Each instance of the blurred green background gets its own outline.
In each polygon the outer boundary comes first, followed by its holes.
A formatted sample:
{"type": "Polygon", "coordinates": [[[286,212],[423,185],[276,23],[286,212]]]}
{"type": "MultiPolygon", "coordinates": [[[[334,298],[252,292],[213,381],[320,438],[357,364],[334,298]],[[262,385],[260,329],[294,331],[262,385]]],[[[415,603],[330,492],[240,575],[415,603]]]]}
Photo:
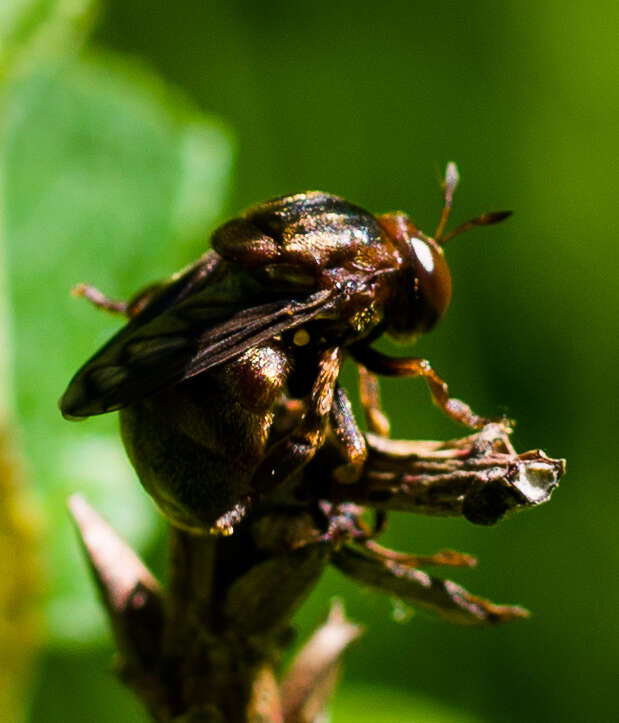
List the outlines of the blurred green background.
{"type": "MultiPolygon", "coordinates": [[[[333,713],[333,721],[602,721],[615,719],[619,644],[616,518],[617,360],[617,206],[619,109],[617,4],[603,0],[592,6],[548,0],[537,2],[289,2],[108,0],[4,0],[0,8],[0,226],[3,256],[0,401],[4,420],[15,420],[25,482],[2,493],[13,520],[0,535],[0,602],[4,616],[0,657],[0,719],[10,721],[143,721],[146,716],[111,675],[112,648],[64,508],[66,495],[79,489],[160,570],[164,528],[123,457],[113,416],[71,426],[61,419],[55,403],[71,374],[118,324],[68,296],[67,290],[84,279],[121,298],[192,260],[205,249],[209,230],[229,215],[269,196],[311,188],[337,193],[375,212],[403,208],[432,233],[442,206],[436,176],[447,160],[457,160],[461,175],[452,224],[489,209],[512,208],[516,215],[505,224],[462,237],[447,249],[455,284],[453,305],[445,321],[416,347],[475,409],[490,416],[505,412],[519,422],[513,440],[520,451],[537,447],[568,460],[568,475],[550,504],[486,530],[458,521],[394,516],[384,541],[398,549],[426,553],[450,546],[479,556],[479,569],[454,572],[458,582],[499,602],[522,603],[535,613],[528,622],[487,630],[455,628],[421,615],[396,623],[395,602],[357,587],[334,572],[327,575],[297,618],[302,637],[323,617],[332,594],[344,597],[350,616],[368,626],[366,636],[351,654],[333,713]],[[28,674],[28,649],[36,636],[41,649],[28,674]],[[33,579],[38,580],[34,623],[28,601],[33,579]],[[30,580],[11,592],[7,580],[30,580]],[[14,546],[24,553],[15,572],[14,546]]],[[[383,384],[384,403],[398,438],[447,438],[460,432],[430,404],[423,384],[402,380],[383,384]]]]}

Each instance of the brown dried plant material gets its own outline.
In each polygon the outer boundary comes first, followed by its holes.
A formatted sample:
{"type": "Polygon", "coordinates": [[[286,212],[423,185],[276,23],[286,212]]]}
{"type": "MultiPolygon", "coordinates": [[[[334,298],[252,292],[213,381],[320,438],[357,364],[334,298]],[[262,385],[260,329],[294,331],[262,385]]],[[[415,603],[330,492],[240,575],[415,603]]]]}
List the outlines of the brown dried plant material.
{"type": "Polygon", "coordinates": [[[337,683],[343,654],[363,633],[363,629],[347,620],[342,603],[334,600],[327,620],[312,636],[296,656],[281,684],[284,720],[288,723],[311,723],[326,709],[330,697],[337,683]]]}
{"type": "Polygon", "coordinates": [[[422,571],[380,555],[366,555],[361,550],[347,547],[333,554],[333,564],[342,572],[364,584],[395,596],[404,602],[437,614],[452,623],[467,625],[504,622],[526,617],[529,613],[521,607],[497,605],[473,595],[454,582],[433,577],[422,571]]]}
{"type": "Polygon", "coordinates": [[[494,524],[507,515],[523,509],[535,507],[548,501],[565,470],[565,461],[548,458],[542,450],[536,450],[517,455],[509,439],[509,428],[499,424],[488,424],[479,433],[446,442],[393,440],[367,434],[369,456],[358,483],[343,490],[334,485],[330,488],[334,499],[341,498],[381,510],[397,510],[436,516],[463,516],[475,524],[494,524]]]}
{"type": "MultiPolygon", "coordinates": [[[[363,514],[369,508],[380,517],[392,509],[431,515],[464,516],[476,523],[491,524],[516,511],[537,506],[549,498],[564,470],[564,461],[550,459],[540,450],[518,455],[509,442],[509,429],[493,423],[474,435],[447,442],[409,442],[366,435],[368,455],[358,483],[345,485],[334,483],[329,474],[339,463],[336,444],[330,440],[287,490],[266,494],[229,536],[193,535],[170,526],[170,565],[167,585],[162,588],[136,556],[81,498],[73,498],[70,506],[113,628],[120,655],[119,674],[143,700],[156,720],[188,723],[240,721],[303,723],[315,720],[325,707],[336,683],[342,654],[361,634],[361,628],[346,620],[342,608],[336,605],[325,623],[304,646],[281,681],[278,673],[281,651],[290,644],[290,620],[329,563],[361,583],[458,624],[483,625],[522,619],[528,613],[518,606],[498,605],[473,595],[456,583],[427,575],[420,566],[474,566],[472,556],[448,550],[427,556],[388,550],[373,539],[380,530],[369,528],[363,514]]],[[[300,413],[293,405],[283,405],[279,425],[285,430],[286,416],[300,413]]]]}

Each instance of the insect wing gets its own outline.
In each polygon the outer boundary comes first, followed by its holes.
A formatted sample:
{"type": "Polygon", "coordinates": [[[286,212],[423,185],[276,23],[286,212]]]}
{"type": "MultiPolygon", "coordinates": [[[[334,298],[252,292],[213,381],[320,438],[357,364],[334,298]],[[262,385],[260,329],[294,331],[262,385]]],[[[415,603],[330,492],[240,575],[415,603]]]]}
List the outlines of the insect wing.
{"type": "Polygon", "coordinates": [[[257,307],[238,314],[228,322],[216,327],[205,334],[197,351],[189,362],[182,379],[187,379],[213,367],[228,361],[244,351],[286,331],[296,328],[328,310],[332,304],[334,294],[332,290],[328,289],[312,294],[302,301],[290,300],[284,303],[278,302],[257,307]]]}
{"type": "Polygon", "coordinates": [[[301,299],[279,299],[247,308],[247,301],[233,294],[214,294],[207,288],[201,293],[193,295],[146,323],[141,323],[139,316],[117,334],[77,372],[60,401],[61,411],[66,418],[79,418],[114,411],[183,380],[187,379],[232,359],[247,349],[306,322],[329,308],[333,294],[332,290],[322,290],[301,299]]]}
{"type": "Polygon", "coordinates": [[[221,272],[225,270],[226,264],[216,252],[211,250],[202,256],[199,260],[183,269],[164,282],[148,287],[140,292],[130,300],[128,312],[130,317],[135,320],[135,324],[125,327],[126,333],[132,333],[136,327],[145,324],[171,307],[181,302],[190,295],[198,293],[205,285],[213,282],[221,272]]]}

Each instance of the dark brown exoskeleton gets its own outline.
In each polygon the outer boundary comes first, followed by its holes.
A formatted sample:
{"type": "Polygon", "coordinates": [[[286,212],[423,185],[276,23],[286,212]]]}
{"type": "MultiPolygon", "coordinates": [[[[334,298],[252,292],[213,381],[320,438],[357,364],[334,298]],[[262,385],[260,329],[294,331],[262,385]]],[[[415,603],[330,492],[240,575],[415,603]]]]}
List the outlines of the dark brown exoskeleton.
{"type": "Polygon", "coordinates": [[[489,213],[443,234],[458,177],[455,165],[449,163],[444,183],[445,205],[434,239],[421,232],[406,214],[398,212],[376,216],[340,198],[317,191],[276,198],[256,206],[217,229],[211,237],[213,250],[167,281],[151,286],[127,304],[109,301],[93,287],[82,286],[77,290],[98,306],[127,314],[130,322],[76,373],[60,402],[63,415],[72,419],[119,410],[124,443],[141,481],[173,524],[189,530],[227,529],[234,521],[234,512],[285,481],[310,460],[323,443],[329,423],[341,445],[344,462],[335,473],[340,482],[354,481],[366,456],[365,440],[355,421],[345,391],[338,384],[338,376],[346,353],[362,365],[362,396],[371,428],[385,432],[371,373],[394,376],[422,376],[428,382],[433,399],[450,417],[474,429],[486,422],[461,401],[450,397],[446,385],[423,358],[391,358],[372,349],[371,343],[383,333],[407,340],[431,329],[444,314],[451,298],[451,276],[441,246],[455,235],[474,226],[493,224],[508,216],[507,212],[489,213]],[[295,429],[275,444],[269,440],[275,409],[283,395],[305,402],[305,412],[295,429]]]}

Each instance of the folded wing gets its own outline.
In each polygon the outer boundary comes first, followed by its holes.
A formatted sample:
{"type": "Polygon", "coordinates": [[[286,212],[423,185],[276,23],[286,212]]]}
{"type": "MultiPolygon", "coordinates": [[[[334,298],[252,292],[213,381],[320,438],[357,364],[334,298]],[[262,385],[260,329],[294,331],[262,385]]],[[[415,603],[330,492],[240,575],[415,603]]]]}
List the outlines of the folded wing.
{"type": "Polygon", "coordinates": [[[65,418],[80,418],[117,410],[159,391],[233,359],[249,348],[305,323],[319,314],[327,312],[333,302],[334,290],[327,289],[293,298],[277,298],[261,303],[257,294],[249,297],[242,287],[228,287],[215,284],[187,297],[152,318],[150,314],[140,314],[120,331],[76,373],[60,401],[60,408],[65,418]]]}

